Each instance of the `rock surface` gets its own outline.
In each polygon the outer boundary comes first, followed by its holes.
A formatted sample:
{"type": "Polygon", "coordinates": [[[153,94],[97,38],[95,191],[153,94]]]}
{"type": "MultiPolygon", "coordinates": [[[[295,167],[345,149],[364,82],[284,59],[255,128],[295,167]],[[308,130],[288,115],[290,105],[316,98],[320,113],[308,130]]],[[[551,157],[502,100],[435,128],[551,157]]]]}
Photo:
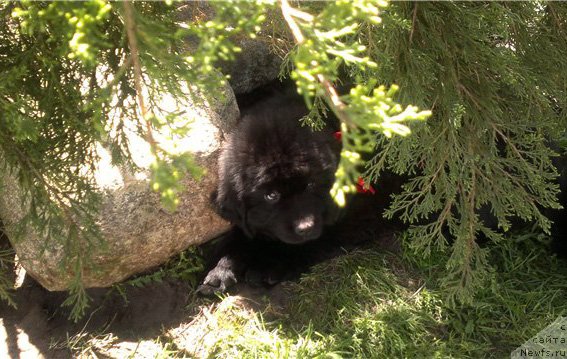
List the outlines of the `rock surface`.
{"type": "MultiPolygon", "coordinates": [[[[270,38],[264,34],[260,34],[259,36],[253,39],[239,35],[231,38],[232,42],[239,46],[242,51],[236,54],[236,59],[233,61],[220,63],[219,66],[223,74],[230,76],[229,81],[235,94],[239,95],[247,93],[274,80],[278,77],[283,59],[271,50],[270,38]]],[[[181,2],[178,8],[177,18],[179,22],[185,22],[206,21],[215,17],[215,10],[209,3],[200,1],[191,1],[189,2],[181,2]]],[[[198,39],[193,37],[189,37],[185,39],[186,50],[194,51],[198,44],[198,39]]]]}
{"type": "MultiPolygon", "coordinates": [[[[232,37],[231,41],[241,48],[241,52],[235,54],[235,60],[218,64],[222,73],[229,76],[229,82],[235,94],[239,95],[248,93],[255,89],[272,81],[278,77],[283,59],[272,51],[270,43],[271,39],[262,33],[253,39],[239,35],[232,37]]],[[[178,6],[177,21],[184,22],[206,21],[214,18],[215,14],[214,8],[207,2],[194,1],[196,2],[183,2],[178,6]]],[[[187,37],[185,40],[185,50],[193,51],[197,48],[199,39],[193,37],[187,37]]]]}
{"type": "Polygon", "coordinates": [[[229,81],[236,95],[244,94],[250,92],[256,88],[275,80],[278,76],[282,62],[282,59],[270,50],[270,45],[260,37],[255,39],[242,38],[234,40],[242,50],[233,62],[223,64],[222,69],[223,73],[230,75],[229,81]]]}
{"type": "MultiPolygon", "coordinates": [[[[109,155],[100,145],[101,161],[97,165],[96,179],[104,194],[102,207],[98,219],[106,246],[98,246],[91,257],[93,266],[83,269],[83,282],[86,287],[107,287],[130,276],[147,270],[164,263],[170,257],[193,245],[203,243],[228,229],[229,224],[216,215],[209,206],[209,195],[216,185],[217,159],[223,133],[218,125],[228,128],[237,121],[239,112],[233,93],[227,85],[222,103],[193,105],[182,109],[193,121],[189,134],[181,140],[168,143],[164,138],[156,137],[163,147],[175,151],[189,151],[193,153],[198,164],[207,171],[200,181],[186,179],[184,183],[186,190],[180,197],[180,203],[175,213],[169,213],[162,208],[158,194],[150,189],[148,168],[152,161],[149,146],[132,131],[128,134],[133,160],[140,167],[139,171],[127,173],[111,164],[109,155]]],[[[71,271],[62,271],[60,265],[64,252],[63,244],[45,238],[28,227],[21,241],[11,241],[20,263],[27,272],[43,286],[50,290],[66,290],[72,277],[71,271]]],[[[4,221],[6,234],[10,238],[15,225],[23,216],[25,211],[21,204],[21,191],[13,177],[8,174],[0,174],[5,187],[0,198],[0,217],[4,221]]],[[[170,98],[162,98],[161,108],[175,107],[170,98]]]]}

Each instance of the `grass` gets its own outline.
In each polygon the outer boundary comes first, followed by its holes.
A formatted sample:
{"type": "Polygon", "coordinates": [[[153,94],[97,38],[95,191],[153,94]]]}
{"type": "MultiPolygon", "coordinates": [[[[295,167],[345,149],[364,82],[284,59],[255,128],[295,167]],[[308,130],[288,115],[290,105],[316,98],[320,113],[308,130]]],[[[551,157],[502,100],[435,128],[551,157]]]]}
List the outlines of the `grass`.
{"type": "Polygon", "coordinates": [[[252,309],[237,297],[229,297],[206,309],[182,330],[186,336],[169,333],[181,352],[192,357],[245,358],[324,358],[333,357],[366,358],[401,357],[446,358],[509,357],[510,352],[560,316],[567,314],[567,265],[547,253],[538,242],[529,237],[520,241],[517,237],[502,248],[491,250],[491,259],[497,269],[488,280],[489,285],[477,295],[473,305],[449,304],[446,293],[439,287],[444,271],[441,258],[402,257],[374,249],[354,252],[317,266],[299,282],[288,285],[289,303],[282,308],[274,308],[268,305],[259,311],[252,309]]]}
{"type": "MultiPolygon", "coordinates": [[[[513,234],[501,247],[490,249],[490,260],[496,269],[487,280],[487,285],[475,298],[472,305],[450,302],[448,293],[442,289],[445,257],[439,253],[426,258],[416,254],[397,255],[374,248],[355,251],[316,266],[297,283],[287,283],[284,288],[286,300],[282,306],[277,306],[267,298],[248,299],[238,296],[228,296],[214,302],[196,298],[191,301],[186,321],[177,327],[163,330],[158,338],[146,338],[138,343],[123,342],[104,329],[97,333],[84,331],[55,345],[83,357],[114,356],[119,357],[202,358],[448,358],[509,357],[512,351],[562,315],[567,315],[567,262],[551,257],[537,234],[513,234]]],[[[159,279],[179,267],[184,274],[186,266],[194,267],[192,262],[182,261],[161,270],[159,279]]]]}
{"type": "Polygon", "coordinates": [[[444,330],[444,319],[440,300],[426,289],[423,282],[394,256],[371,251],[355,253],[339,258],[318,268],[294,287],[294,299],[290,307],[289,324],[298,330],[303,326],[311,324],[311,328],[325,337],[330,344],[327,348],[350,357],[394,357],[424,355],[429,357],[445,353],[444,346],[440,339],[444,330]]]}

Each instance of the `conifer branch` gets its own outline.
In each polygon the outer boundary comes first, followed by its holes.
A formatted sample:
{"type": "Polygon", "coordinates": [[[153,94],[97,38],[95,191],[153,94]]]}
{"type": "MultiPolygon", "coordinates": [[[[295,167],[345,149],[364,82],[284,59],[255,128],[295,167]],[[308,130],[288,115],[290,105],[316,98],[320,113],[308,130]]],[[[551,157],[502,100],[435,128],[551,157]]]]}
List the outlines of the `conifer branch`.
{"type": "MultiPolygon", "coordinates": [[[[316,78],[321,85],[325,93],[325,99],[339,120],[351,128],[357,128],[356,124],[350,117],[346,111],[347,106],[340,98],[336,89],[330,81],[322,74],[317,74],[316,78]]],[[[282,14],[291,31],[296,44],[300,45],[305,42],[305,37],[302,32],[299,25],[294,18],[298,18],[308,22],[313,22],[314,17],[311,15],[296,9],[292,8],[287,0],[279,0],[282,14]]]]}
{"type": "Polygon", "coordinates": [[[412,19],[412,25],[409,37],[409,44],[411,45],[413,38],[414,33],[416,25],[417,10],[418,6],[418,2],[417,1],[413,3],[415,4],[414,5],[412,19]]]}
{"type": "Polygon", "coordinates": [[[146,129],[146,139],[149,144],[154,155],[157,155],[158,147],[157,143],[154,138],[150,120],[149,119],[149,115],[146,108],[142,90],[142,82],[143,76],[139,57],[138,46],[135,28],[134,10],[130,0],[125,0],[123,5],[125,12],[125,22],[129,47],[130,48],[131,56],[130,56],[134,72],[134,80],[139,107],[146,129]]]}

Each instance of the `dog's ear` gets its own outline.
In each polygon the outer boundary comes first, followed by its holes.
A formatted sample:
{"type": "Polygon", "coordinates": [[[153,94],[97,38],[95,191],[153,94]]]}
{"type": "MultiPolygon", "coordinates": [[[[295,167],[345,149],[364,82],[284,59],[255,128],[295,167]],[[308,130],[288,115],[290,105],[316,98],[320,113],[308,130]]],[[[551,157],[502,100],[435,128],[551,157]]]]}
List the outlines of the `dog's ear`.
{"type": "Polygon", "coordinates": [[[243,230],[247,236],[254,237],[255,231],[247,224],[247,210],[244,201],[238,199],[235,191],[229,188],[218,188],[212,192],[210,197],[212,206],[216,213],[223,218],[235,224],[243,230]]]}
{"type": "Polygon", "coordinates": [[[210,199],[212,206],[216,213],[226,220],[231,221],[235,221],[239,220],[242,216],[241,211],[238,205],[238,199],[235,192],[229,189],[223,188],[219,186],[219,187],[211,193],[210,199]]]}

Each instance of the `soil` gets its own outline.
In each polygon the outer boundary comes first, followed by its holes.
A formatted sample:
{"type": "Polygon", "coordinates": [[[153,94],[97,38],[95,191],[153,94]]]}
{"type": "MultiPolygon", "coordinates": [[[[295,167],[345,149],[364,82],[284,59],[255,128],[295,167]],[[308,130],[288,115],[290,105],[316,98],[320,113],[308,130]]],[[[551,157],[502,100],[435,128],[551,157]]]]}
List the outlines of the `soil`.
{"type": "MultiPolygon", "coordinates": [[[[146,340],[154,340],[166,332],[192,321],[197,313],[214,301],[206,298],[196,298],[190,285],[184,281],[170,280],[159,283],[152,283],[140,288],[128,287],[123,295],[112,289],[91,289],[87,292],[92,299],[87,315],[77,323],[69,320],[70,309],[61,305],[68,296],[63,292],[49,292],[32,279],[26,278],[22,286],[15,291],[14,299],[19,308],[15,309],[4,303],[0,303],[0,342],[4,339],[5,344],[0,344],[0,358],[36,358],[40,357],[57,359],[75,357],[78,353],[69,348],[72,344],[69,339],[85,336],[94,336],[98,333],[111,333],[117,342],[136,343],[146,340]]],[[[285,305],[286,298],[285,285],[280,284],[270,288],[259,288],[242,284],[231,290],[251,306],[260,306],[267,301],[273,306],[280,307],[285,305]]],[[[120,358],[119,353],[107,356],[120,358]]]]}
{"type": "MultiPolygon", "coordinates": [[[[124,294],[115,289],[102,288],[86,290],[91,299],[87,314],[77,324],[69,319],[70,309],[62,305],[67,297],[66,292],[49,292],[31,278],[26,276],[23,282],[14,292],[14,300],[17,304],[17,309],[8,306],[4,301],[0,301],[0,358],[62,358],[81,357],[81,352],[87,349],[86,341],[94,336],[112,335],[111,351],[95,351],[96,357],[103,358],[152,358],[163,350],[155,341],[165,334],[187,326],[201,313],[219,300],[198,297],[189,283],[179,280],[168,280],[148,284],[142,287],[124,286],[124,294]],[[140,348],[140,345],[155,346],[154,348],[140,348]]],[[[394,235],[395,227],[386,228],[383,222],[377,219],[375,214],[367,212],[368,204],[361,203],[362,210],[352,215],[357,221],[349,220],[347,215],[346,224],[340,228],[341,236],[365,243],[372,242],[389,251],[398,252],[399,246],[394,235]]],[[[288,297],[285,282],[269,288],[261,288],[239,283],[231,292],[240,303],[244,302],[247,308],[261,310],[268,305],[272,308],[284,308],[288,297]]],[[[361,246],[353,245],[353,249],[361,246]]]]}

